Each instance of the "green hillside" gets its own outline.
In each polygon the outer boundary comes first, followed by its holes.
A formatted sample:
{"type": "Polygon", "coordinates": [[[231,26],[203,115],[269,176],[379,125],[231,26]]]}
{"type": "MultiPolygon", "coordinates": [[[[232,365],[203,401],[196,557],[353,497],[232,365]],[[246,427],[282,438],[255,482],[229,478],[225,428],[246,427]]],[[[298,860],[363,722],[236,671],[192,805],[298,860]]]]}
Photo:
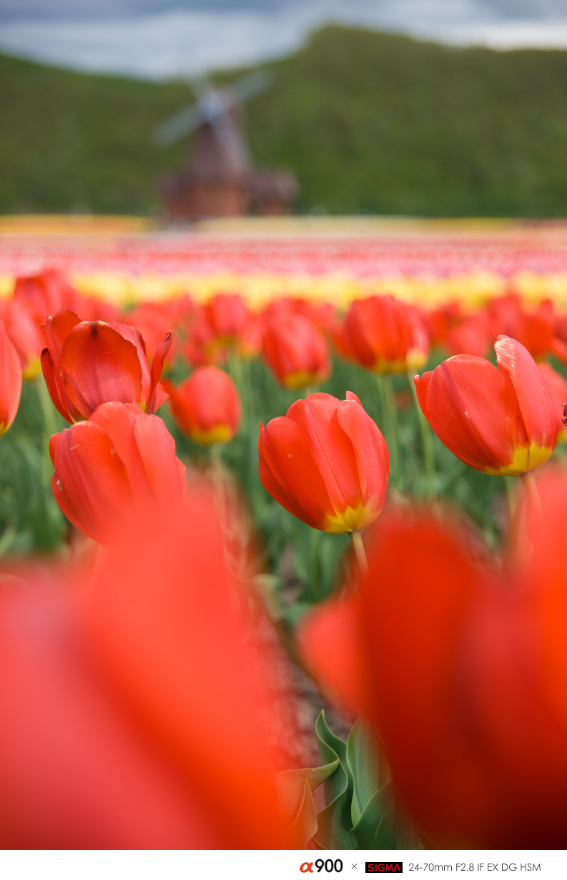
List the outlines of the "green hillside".
{"type": "MultiPolygon", "coordinates": [[[[566,216],[567,204],[567,52],[526,50],[501,53],[482,48],[456,49],[394,35],[330,26],[317,31],[299,52],[269,65],[277,75],[271,89],[246,104],[245,123],[256,164],[293,168],[303,189],[297,207],[301,212],[320,206],[332,213],[369,213],[430,215],[566,216]]],[[[188,152],[187,142],[159,151],[148,139],[153,127],[192,99],[188,84],[157,83],[74,73],[0,55],[0,212],[65,211],[87,205],[95,212],[145,213],[157,210],[156,180],[162,172],[182,167],[188,152]]]]}

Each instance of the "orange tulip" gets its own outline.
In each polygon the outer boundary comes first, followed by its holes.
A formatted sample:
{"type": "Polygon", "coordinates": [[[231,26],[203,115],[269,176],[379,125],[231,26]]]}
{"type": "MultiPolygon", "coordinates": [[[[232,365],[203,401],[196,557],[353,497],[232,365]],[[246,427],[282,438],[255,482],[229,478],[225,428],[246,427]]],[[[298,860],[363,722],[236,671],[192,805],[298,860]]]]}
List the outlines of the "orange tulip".
{"type": "Polygon", "coordinates": [[[490,474],[518,475],[541,466],[549,459],[556,445],[557,431],[557,415],[545,382],[534,360],[525,348],[515,340],[501,335],[495,346],[498,368],[483,358],[470,355],[458,355],[445,361],[434,370],[415,378],[418,401],[423,412],[437,436],[457,457],[473,468],[490,474]]]}
{"type": "Polygon", "coordinates": [[[71,423],[88,418],[100,404],[113,401],[138,404],[145,412],[153,413],[166,398],[160,393],[159,382],[165,359],[171,344],[171,333],[167,333],[154,355],[150,369],[143,339],[138,330],[128,325],[115,322],[81,322],[74,312],[63,308],[42,327],[47,344],[41,355],[43,373],[52,401],[62,416],[71,423]]]}
{"type": "Polygon", "coordinates": [[[89,420],[78,423],[50,438],[50,453],[55,472],[52,479],[52,489],[57,504],[70,521],[90,537],[102,543],[113,543],[117,524],[122,518],[131,516],[134,509],[147,509],[150,505],[164,508],[180,500],[185,490],[184,465],[176,458],[174,441],[160,417],[145,414],[135,404],[107,403],[98,407],[89,420]]]}
{"type": "Polygon", "coordinates": [[[276,317],[267,320],[263,340],[263,356],[281,384],[289,388],[294,389],[325,380],[329,377],[331,368],[326,341],[321,331],[312,321],[298,314],[290,312],[283,312],[276,317]]]}
{"type": "Polygon", "coordinates": [[[389,295],[384,295],[353,302],[345,317],[341,335],[340,346],[364,367],[378,373],[394,373],[405,372],[410,369],[418,369],[426,363],[429,355],[429,341],[426,327],[417,310],[389,295]]]}
{"type": "Polygon", "coordinates": [[[281,688],[273,685],[275,667],[264,627],[261,645],[256,622],[249,615],[251,587],[235,577],[226,557],[214,501],[199,489],[193,489],[185,504],[175,504],[147,519],[136,512],[125,522],[116,547],[101,556],[96,573],[89,572],[60,587],[22,584],[20,590],[0,590],[0,847],[10,849],[272,849],[299,845],[284,835],[286,821],[276,801],[274,774],[290,765],[282,752],[280,731],[293,730],[293,715],[281,688]]]}
{"type": "Polygon", "coordinates": [[[213,366],[204,366],[197,369],[176,388],[170,381],[163,380],[162,384],[168,394],[173,418],[180,430],[195,442],[204,445],[226,442],[232,439],[237,432],[240,424],[241,408],[238,392],[230,376],[222,370],[213,366]]]}
{"type": "Polygon", "coordinates": [[[11,341],[3,321],[0,321],[0,435],[6,432],[12,424],[17,413],[20,400],[22,381],[22,369],[19,355],[11,341]]]}
{"type": "Polygon", "coordinates": [[[266,490],[289,512],[312,527],[331,533],[345,533],[365,528],[378,517],[384,504],[388,482],[389,458],[387,446],[379,429],[365,411],[357,396],[347,391],[346,400],[341,401],[325,393],[317,393],[295,402],[284,417],[275,418],[260,429],[259,446],[260,479],[266,490]]]}
{"type": "Polygon", "coordinates": [[[430,516],[401,514],[383,522],[366,543],[369,567],[367,578],[361,575],[360,590],[343,602],[334,602],[314,613],[301,630],[301,643],[304,656],[322,684],[354,711],[362,711],[375,725],[388,760],[398,800],[435,846],[448,848],[519,849],[562,848],[565,838],[564,819],[567,808],[567,649],[564,635],[567,624],[567,587],[563,560],[567,511],[567,478],[547,475],[539,484],[539,501],[519,518],[529,523],[530,554],[525,553],[526,538],[504,568],[481,563],[456,528],[430,516]]]}

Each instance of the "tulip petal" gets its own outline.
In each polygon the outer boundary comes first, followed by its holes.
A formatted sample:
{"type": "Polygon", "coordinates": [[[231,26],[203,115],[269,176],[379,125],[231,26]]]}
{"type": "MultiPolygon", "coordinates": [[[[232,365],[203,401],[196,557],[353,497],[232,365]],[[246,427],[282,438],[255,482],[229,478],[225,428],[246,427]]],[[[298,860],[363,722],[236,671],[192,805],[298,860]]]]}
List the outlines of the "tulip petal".
{"type": "Polygon", "coordinates": [[[152,361],[151,368],[151,383],[147,409],[147,413],[154,413],[167,398],[160,394],[159,382],[164,366],[164,362],[172,343],[172,334],[169,330],[164,339],[157,348],[152,361]]]}
{"type": "Polygon", "coordinates": [[[358,399],[350,398],[347,391],[347,399],[340,402],[337,412],[337,420],[352,445],[358,477],[359,493],[359,502],[362,498],[363,513],[359,529],[364,528],[372,523],[382,510],[386,495],[389,471],[389,454],[386,442],[376,424],[364,410],[358,399]]]}
{"type": "Polygon", "coordinates": [[[356,714],[369,710],[372,704],[372,689],[368,666],[360,636],[359,602],[351,596],[346,599],[330,602],[313,611],[300,625],[297,637],[300,651],[315,679],[332,698],[356,714]]]}
{"type": "Polygon", "coordinates": [[[137,417],[145,415],[136,404],[123,404],[115,402],[110,402],[100,405],[90,418],[89,422],[98,426],[110,439],[113,448],[125,467],[130,485],[134,493],[140,496],[137,500],[141,502],[149,498],[148,486],[143,462],[136,441],[134,432],[137,417]]]}
{"type": "Polygon", "coordinates": [[[505,336],[499,336],[495,345],[496,357],[500,369],[509,379],[513,388],[523,420],[530,448],[528,468],[535,468],[538,454],[534,447],[548,451],[543,460],[546,461],[555,447],[557,436],[557,420],[550,393],[536,363],[525,347],[516,340],[505,336]]]}
{"type": "Polygon", "coordinates": [[[299,425],[287,416],[274,419],[265,427],[261,426],[259,441],[259,472],[261,481],[264,487],[275,499],[279,504],[295,516],[315,528],[324,529],[326,518],[335,512],[330,499],[328,490],[313,456],[309,442],[299,425]]]}
{"type": "MultiPolygon", "coordinates": [[[[337,399],[327,393],[319,393],[297,401],[288,410],[287,417],[299,425],[309,442],[312,454],[331,501],[333,511],[340,514],[348,508],[357,508],[361,500],[357,465],[352,445],[338,423],[336,413],[340,404],[337,399]]],[[[349,402],[347,406],[356,405],[349,402]]]]}
{"type": "Polygon", "coordinates": [[[464,790],[470,802],[476,801],[478,791],[483,785],[466,732],[469,713],[466,682],[457,681],[454,658],[463,648],[463,640],[472,607],[481,587],[479,574],[459,537],[449,528],[424,517],[406,525],[398,518],[381,524],[369,553],[369,575],[364,587],[364,639],[369,651],[367,662],[373,671],[374,720],[382,738],[398,791],[424,825],[438,831],[440,821],[435,811],[438,804],[461,802],[464,790]],[[416,789],[415,782],[424,769],[445,789],[433,792],[428,788],[416,789]],[[454,713],[454,698],[461,691],[463,696],[460,712],[454,713]]]}
{"type": "Polygon", "coordinates": [[[147,541],[146,523],[134,521],[100,577],[88,621],[102,659],[102,666],[135,717],[144,723],[148,738],[165,752],[222,834],[227,848],[280,848],[282,839],[273,781],[275,762],[266,734],[271,713],[262,657],[244,639],[245,618],[236,597],[242,595],[227,566],[222,537],[212,498],[195,491],[184,508],[162,512],[151,526],[151,542],[147,541]],[[238,719],[227,731],[227,719],[238,719]]]}
{"type": "Polygon", "coordinates": [[[88,595],[93,579],[79,585],[67,583],[57,590],[45,584],[14,591],[3,590],[0,599],[0,699],[4,720],[0,742],[0,845],[4,849],[151,849],[220,848],[224,844],[196,798],[146,736],[135,725],[101,675],[98,661],[85,639],[76,601],[78,595],[88,595]]]}
{"type": "Polygon", "coordinates": [[[43,334],[53,359],[56,363],[60,356],[65,340],[74,327],[81,322],[77,314],[67,308],[62,308],[53,316],[47,318],[45,325],[39,325],[43,334]]]}
{"type": "Polygon", "coordinates": [[[144,466],[146,479],[157,503],[171,508],[174,504],[182,499],[186,487],[185,472],[185,467],[175,456],[175,443],[161,418],[150,414],[146,415],[142,413],[135,421],[134,430],[135,440],[144,466]]]}
{"type": "Polygon", "coordinates": [[[98,425],[87,421],[77,423],[59,435],[54,451],[55,472],[52,482],[53,494],[60,508],[70,521],[89,536],[105,544],[112,536],[120,519],[131,504],[132,498],[126,469],[111,440],[98,425]]]}
{"type": "Polygon", "coordinates": [[[142,400],[142,368],[136,345],[105,322],[81,322],[65,340],[58,366],[67,395],[78,411],[87,419],[101,403],[111,401],[140,404],[142,400]]]}
{"type": "Polygon", "coordinates": [[[50,397],[57,410],[64,419],[71,423],[76,420],[74,414],[76,408],[72,407],[63,389],[61,376],[55,370],[49,350],[46,347],[41,353],[41,366],[43,374],[50,397]]]}
{"type": "Polygon", "coordinates": [[[19,406],[22,382],[22,368],[20,358],[16,349],[10,340],[3,322],[0,322],[0,435],[8,430],[15,418],[19,406]]]}

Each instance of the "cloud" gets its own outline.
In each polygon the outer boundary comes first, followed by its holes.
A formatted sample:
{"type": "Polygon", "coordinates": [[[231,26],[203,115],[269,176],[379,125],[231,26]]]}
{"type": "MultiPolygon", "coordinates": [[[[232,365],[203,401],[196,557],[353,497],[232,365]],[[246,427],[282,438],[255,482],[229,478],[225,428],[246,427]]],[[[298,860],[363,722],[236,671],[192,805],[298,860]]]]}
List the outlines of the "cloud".
{"type": "Polygon", "coordinates": [[[52,63],[90,71],[119,73],[155,78],[194,74],[208,69],[244,65],[293,52],[311,30],[329,21],[389,30],[460,45],[475,43],[501,48],[520,46],[567,47],[567,0],[382,0],[376,3],[363,0],[255,0],[83,0],[0,0],[0,49],[52,63]]]}

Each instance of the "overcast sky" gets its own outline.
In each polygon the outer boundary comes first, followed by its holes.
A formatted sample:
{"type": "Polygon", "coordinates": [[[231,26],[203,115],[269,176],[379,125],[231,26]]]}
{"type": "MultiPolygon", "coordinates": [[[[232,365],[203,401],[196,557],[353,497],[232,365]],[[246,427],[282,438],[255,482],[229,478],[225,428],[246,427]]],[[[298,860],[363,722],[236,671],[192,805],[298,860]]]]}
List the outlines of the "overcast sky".
{"type": "Polygon", "coordinates": [[[567,48],[567,0],[0,0],[0,50],[82,70],[123,73],[155,79],[256,62],[291,52],[299,46],[311,29],[331,21],[394,31],[461,45],[475,43],[503,49],[524,46],[567,48]]]}

